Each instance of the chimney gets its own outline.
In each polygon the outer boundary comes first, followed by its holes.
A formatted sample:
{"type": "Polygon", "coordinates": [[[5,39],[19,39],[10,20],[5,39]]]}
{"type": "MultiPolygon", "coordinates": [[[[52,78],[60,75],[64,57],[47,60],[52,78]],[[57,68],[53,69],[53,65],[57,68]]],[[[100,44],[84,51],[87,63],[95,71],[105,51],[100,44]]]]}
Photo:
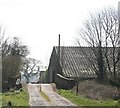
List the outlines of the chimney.
{"type": "Polygon", "coordinates": [[[58,55],[60,61],[60,33],[59,35],[58,46],[58,55]]]}

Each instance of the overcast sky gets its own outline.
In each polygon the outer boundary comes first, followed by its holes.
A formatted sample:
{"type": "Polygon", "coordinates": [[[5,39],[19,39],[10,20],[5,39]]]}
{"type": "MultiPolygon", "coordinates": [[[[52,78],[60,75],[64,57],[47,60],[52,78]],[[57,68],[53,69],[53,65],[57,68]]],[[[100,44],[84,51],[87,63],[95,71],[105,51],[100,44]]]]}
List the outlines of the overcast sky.
{"type": "Polygon", "coordinates": [[[6,35],[9,36],[15,36],[20,37],[24,44],[25,43],[29,48],[31,53],[30,56],[31,57],[35,58],[41,61],[44,66],[48,66],[50,57],[53,47],[58,45],[58,34],[61,34],[61,45],[68,46],[72,46],[76,45],[75,39],[79,34],[79,30],[82,25],[82,23],[87,17],[90,12],[94,12],[106,7],[111,6],[117,7],[118,3],[119,0],[0,0],[0,26],[4,27],[6,30],[6,35]]]}

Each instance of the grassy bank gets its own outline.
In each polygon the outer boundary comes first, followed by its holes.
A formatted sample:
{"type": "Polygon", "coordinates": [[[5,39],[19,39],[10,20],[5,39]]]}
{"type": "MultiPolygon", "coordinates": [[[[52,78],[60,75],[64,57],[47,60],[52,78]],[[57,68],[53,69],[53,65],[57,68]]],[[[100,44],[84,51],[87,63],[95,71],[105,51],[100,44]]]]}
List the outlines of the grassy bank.
{"type": "Polygon", "coordinates": [[[94,100],[80,96],[81,95],[76,96],[71,90],[64,90],[60,89],[62,90],[58,90],[58,93],[64,97],[68,99],[72,102],[79,106],[117,106],[116,108],[120,108],[120,106],[118,106],[120,104],[120,102],[113,100],[108,100],[104,101],[94,100]]]}
{"type": "Polygon", "coordinates": [[[2,93],[0,93],[0,108],[2,107],[2,93]]]}
{"type": "Polygon", "coordinates": [[[50,101],[51,101],[49,97],[42,91],[41,90],[40,94],[45,100],[50,101]]]}
{"type": "Polygon", "coordinates": [[[7,92],[2,94],[2,106],[6,106],[9,100],[10,102],[11,100],[12,106],[29,106],[29,95],[27,91],[24,90],[20,92],[7,92]]]}

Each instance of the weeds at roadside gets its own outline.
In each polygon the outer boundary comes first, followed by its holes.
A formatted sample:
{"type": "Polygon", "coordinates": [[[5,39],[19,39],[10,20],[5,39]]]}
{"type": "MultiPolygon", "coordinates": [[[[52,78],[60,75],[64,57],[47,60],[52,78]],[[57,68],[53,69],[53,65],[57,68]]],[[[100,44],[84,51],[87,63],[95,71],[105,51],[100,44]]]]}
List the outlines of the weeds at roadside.
{"type": "Polygon", "coordinates": [[[79,106],[107,106],[119,108],[120,106],[119,105],[119,101],[113,100],[108,100],[104,101],[98,100],[94,100],[87,98],[84,97],[79,95],[75,95],[75,93],[74,93],[70,90],[66,90],[60,89],[59,91],[58,89],[58,94],[63,96],[64,97],[68,99],[72,102],[79,106]]]}

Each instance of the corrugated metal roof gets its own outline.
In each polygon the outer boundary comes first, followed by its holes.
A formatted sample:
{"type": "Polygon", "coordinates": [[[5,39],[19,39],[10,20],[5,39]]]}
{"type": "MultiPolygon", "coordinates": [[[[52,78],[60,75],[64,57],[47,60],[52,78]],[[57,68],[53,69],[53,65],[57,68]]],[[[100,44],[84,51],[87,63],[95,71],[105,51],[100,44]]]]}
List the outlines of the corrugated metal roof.
{"type": "MultiPolygon", "coordinates": [[[[93,53],[92,53],[90,48],[86,47],[60,47],[60,62],[62,69],[63,75],[66,77],[85,77],[83,78],[87,77],[85,78],[90,77],[88,78],[96,77],[96,75],[93,67],[91,63],[90,65],[90,61],[88,61],[87,57],[92,59],[90,59],[90,60],[95,62],[95,58],[93,53]],[[87,53],[87,56],[86,55],[87,53]]],[[[58,51],[58,47],[54,47],[56,51],[56,54],[59,54],[57,53],[58,51]]]]}
{"type": "MultiPolygon", "coordinates": [[[[76,77],[87,78],[91,78],[96,77],[96,73],[95,72],[99,71],[95,69],[99,69],[97,67],[97,60],[96,55],[99,55],[98,52],[94,53],[93,51],[97,51],[98,49],[98,47],[94,47],[94,50],[93,47],[77,47],[71,46],[73,47],[68,46],[64,47],[66,46],[61,46],[60,49],[60,64],[62,68],[63,75],[66,77],[71,77],[78,78],[76,77]]],[[[112,53],[114,49],[111,47],[110,47],[106,50],[108,50],[108,54],[107,54],[110,64],[111,69],[113,66],[113,59],[112,61],[113,56],[112,53]]],[[[56,46],[53,48],[55,52],[55,54],[59,55],[58,54],[58,46],[56,46]]],[[[115,50],[116,54],[115,52],[115,58],[117,58],[118,51],[120,50],[119,48],[116,48],[115,50]]],[[[105,55],[105,52],[106,48],[104,47],[103,46],[102,50],[105,55]]]]}

